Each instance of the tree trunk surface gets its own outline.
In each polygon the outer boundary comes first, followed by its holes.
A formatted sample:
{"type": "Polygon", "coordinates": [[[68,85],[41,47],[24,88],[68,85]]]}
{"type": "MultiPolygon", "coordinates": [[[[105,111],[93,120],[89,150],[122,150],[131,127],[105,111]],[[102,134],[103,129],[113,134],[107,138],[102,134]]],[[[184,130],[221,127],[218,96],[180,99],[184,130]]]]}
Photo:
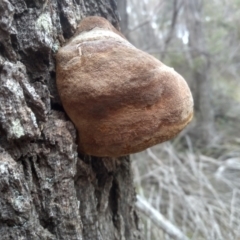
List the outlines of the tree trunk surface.
{"type": "Polygon", "coordinates": [[[83,17],[91,15],[105,16],[116,28],[120,27],[116,5],[114,0],[16,0],[0,0],[0,125],[0,240],[33,239],[59,239],[108,240],[119,239],[124,240],[141,239],[138,216],[135,211],[135,194],[129,156],[118,158],[99,158],[88,156],[81,156],[77,155],[76,131],[72,123],[64,112],[56,89],[55,72],[55,55],[58,49],[73,35],[78,24],[83,17]]]}

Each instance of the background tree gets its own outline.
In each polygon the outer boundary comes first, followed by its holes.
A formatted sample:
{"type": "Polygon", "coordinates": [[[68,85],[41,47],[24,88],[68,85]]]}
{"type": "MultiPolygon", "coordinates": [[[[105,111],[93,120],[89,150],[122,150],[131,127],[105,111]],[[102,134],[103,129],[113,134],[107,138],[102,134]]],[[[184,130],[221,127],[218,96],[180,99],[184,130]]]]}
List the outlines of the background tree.
{"type": "Polygon", "coordinates": [[[201,0],[188,0],[184,2],[185,24],[188,35],[188,42],[190,61],[190,67],[192,70],[192,87],[195,103],[196,117],[197,121],[195,126],[194,131],[195,136],[202,140],[204,144],[210,144],[213,140],[215,135],[214,116],[214,112],[212,103],[211,62],[211,54],[208,49],[208,46],[205,35],[205,27],[203,13],[204,2],[201,0]]]}
{"type": "Polygon", "coordinates": [[[74,127],[64,112],[56,90],[55,73],[55,53],[74,33],[79,22],[84,16],[97,15],[107,18],[115,27],[119,29],[119,20],[116,5],[114,0],[97,1],[93,0],[82,1],[66,0],[41,1],[7,0],[1,0],[0,9],[0,142],[0,232],[1,240],[18,239],[76,239],[93,240],[102,239],[141,239],[138,218],[134,209],[135,195],[132,179],[129,156],[116,159],[110,158],[96,158],[89,156],[77,156],[76,132],[74,127]]]}

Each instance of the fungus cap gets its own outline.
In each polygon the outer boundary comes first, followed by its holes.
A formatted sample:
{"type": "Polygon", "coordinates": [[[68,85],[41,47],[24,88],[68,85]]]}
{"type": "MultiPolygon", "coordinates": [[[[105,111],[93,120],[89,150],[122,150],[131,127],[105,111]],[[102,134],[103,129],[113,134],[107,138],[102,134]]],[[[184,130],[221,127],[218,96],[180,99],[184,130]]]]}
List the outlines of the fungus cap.
{"type": "Polygon", "coordinates": [[[131,44],[106,20],[100,17],[87,17],[81,21],[75,35],[57,52],[57,86],[62,103],[65,110],[75,125],[78,131],[78,140],[79,152],[95,156],[120,156],[141,151],[156,144],[169,140],[178,134],[190,121],[193,115],[193,99],[187,83],[181,75],[152,56],[136,48],[131,44]]]}

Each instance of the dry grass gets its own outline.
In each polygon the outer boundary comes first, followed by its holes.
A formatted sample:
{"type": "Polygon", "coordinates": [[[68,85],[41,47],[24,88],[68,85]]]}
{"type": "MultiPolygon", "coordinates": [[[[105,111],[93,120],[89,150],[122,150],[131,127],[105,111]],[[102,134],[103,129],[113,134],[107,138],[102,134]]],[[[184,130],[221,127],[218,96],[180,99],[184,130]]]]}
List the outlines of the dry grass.
{"type": "MultiPolygon", "coordinates": [[[[169,142],[156,146],[141,153],[136,154],[132,156],[133,162],[133,168],[135,179],[135,183],[138,194],[147,200],[153,207],[164,215],[170,222],[176,226],[187,236],[191,239],[198,240],[240,240],[240,150],[231,148],[228,152],[226,145],[224,148],[226,152],[219,157],[215,158],[200,153],[196,153],[192,148],[191,142],[189,138],[185,137],[188,146],[187,150],[181,152],[177,151],[173,144],[169,142]]],[[[143,221],[145,229],[145,240],[167,240],[171,238],[159,228],[155,227],[149,218],[143,216],[143,221]]],[[[223,146],[218,146],[220,150],[223,146]]]]}

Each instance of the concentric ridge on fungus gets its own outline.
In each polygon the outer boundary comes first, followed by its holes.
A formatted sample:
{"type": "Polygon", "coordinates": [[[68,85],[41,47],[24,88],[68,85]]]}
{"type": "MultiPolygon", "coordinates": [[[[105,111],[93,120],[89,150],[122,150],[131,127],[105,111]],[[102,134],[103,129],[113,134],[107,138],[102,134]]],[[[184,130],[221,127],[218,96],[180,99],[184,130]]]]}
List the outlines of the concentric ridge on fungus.
{"type": "Polygon", "coordinates": [[[75,34],[66,45],[61,48],[57,55],[57,85],[63,107],[75,125],[78,131],[78,139],[79,151],[93,156],[120,156],[144,150],[149,147],[172,138],[177,134],[191,121],[193,114],[193,100],[188,85],[181,75],[152,56],[136,48],[131,44],[106,20],[100,17],[87,17],[81,21],[75,34]]]}

